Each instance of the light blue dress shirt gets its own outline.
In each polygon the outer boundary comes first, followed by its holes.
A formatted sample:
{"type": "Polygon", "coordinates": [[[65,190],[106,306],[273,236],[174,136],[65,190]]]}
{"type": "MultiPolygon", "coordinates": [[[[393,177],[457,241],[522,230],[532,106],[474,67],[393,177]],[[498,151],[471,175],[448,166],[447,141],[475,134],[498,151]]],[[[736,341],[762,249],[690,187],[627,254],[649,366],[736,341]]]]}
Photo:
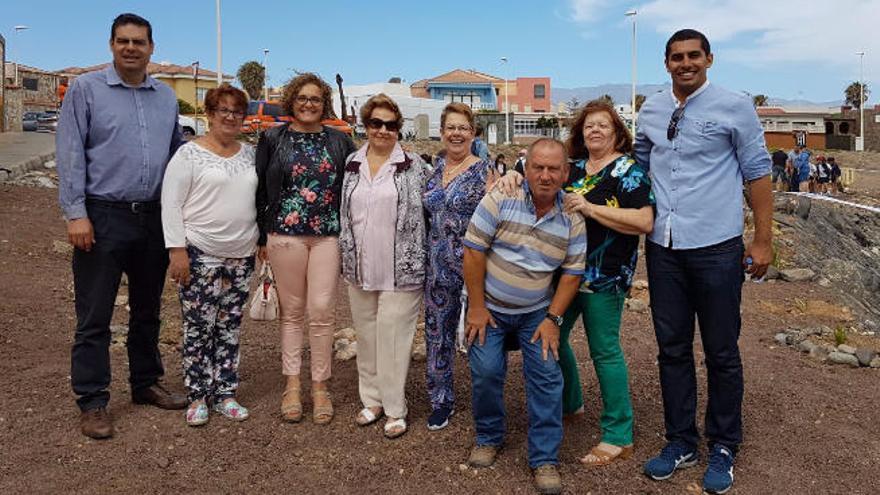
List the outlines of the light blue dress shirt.
{"type": "Polygon", "coordinates": [[[677,136],[672,140],[667,140],[667,128],[678,103],[670,89],[657,93],[646,100],[639,113],[634,152],[637,163],[650,172],[656,203],[655,227],[648,238],[654,243],[675,249],[694,249],[713,245],[743,234],[743,180],[751,181],[770,174],[771,160],[766,148],[763,131],[751,101],[747,96],[731,92],[707,82],[685,101],[684,113],[678,124],[677,136]]]}
{"type": "Polygon", "coordinates": [[[132,86],[125,84],[110,63],[107,68],[77,77],[69,87],[63,103],[56,134],[56,160],[59,177],[59,203],[67,220],[87,217],[85,202],[87,197],[111,201],[152,201],[160,198],[162,180],[167,163],[182,142],[178,124],[178,106],[176,96],[171,88],[149,76],[140,85],[132,86]]]}

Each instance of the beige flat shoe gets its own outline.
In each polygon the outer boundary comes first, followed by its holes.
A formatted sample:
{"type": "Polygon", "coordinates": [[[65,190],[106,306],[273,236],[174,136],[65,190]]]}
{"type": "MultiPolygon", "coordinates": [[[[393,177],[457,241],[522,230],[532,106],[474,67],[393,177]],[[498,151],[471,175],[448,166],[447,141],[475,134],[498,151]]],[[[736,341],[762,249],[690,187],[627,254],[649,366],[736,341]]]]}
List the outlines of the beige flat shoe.
{"type": "Polygon", "coordinates": [[[289,387],[283,393],[281,407],[282,420],[291,423],[299,423],[302,419],[303,408],[302,406],[300,394],[300,388],[296,387],[289,387]]]}

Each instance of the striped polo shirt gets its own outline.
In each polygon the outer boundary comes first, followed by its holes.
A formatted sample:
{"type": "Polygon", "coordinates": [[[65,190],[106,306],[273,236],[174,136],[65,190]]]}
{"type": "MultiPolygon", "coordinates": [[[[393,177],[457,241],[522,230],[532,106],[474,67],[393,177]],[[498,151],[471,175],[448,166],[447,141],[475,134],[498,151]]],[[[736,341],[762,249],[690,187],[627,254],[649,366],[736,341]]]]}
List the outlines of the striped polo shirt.
{"type": "Polygon", "coordinates": [[[486,305],[491,310],[507,314],[527,313],[549,306],[554,292],[553,281],[554,272],[561,268],[563,274],[582,275],[585,267],[586,245],[585,225],[581,215],[563,213],[562,191],[557,194],[555,206],[540,219],[536,218],[536,213],[527,182],[523,181],[522,187],[514,197],[508,197],[495,190],[483,198],[472,217],[463,242],[465,246],[486,253],[487,262],[485,282],[486,305]]]}

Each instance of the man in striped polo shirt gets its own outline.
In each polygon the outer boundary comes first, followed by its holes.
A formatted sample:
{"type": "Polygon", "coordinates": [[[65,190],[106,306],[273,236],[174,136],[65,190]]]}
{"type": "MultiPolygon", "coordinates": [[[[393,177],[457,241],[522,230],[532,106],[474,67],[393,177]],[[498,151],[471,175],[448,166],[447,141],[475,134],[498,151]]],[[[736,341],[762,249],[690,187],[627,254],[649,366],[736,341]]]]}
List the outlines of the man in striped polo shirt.
{"type": "Polygon", "coordinates": [[[581,215],[564,213],[562,186],[569,174],[566,149],[559,140],[544,138],[532,144],[526,156],[525,181],[512,198],[496,190],[486,195],[473,215],[464,240],[464,276],[468,294],[467,333],[472,380],[473,410],[477,438],[468,462],[474,467],[487,467],[493,463],[505,434],[503,392],[506,371],[505,334],[515,337],[522,348],[529,421],[528,440],[528,461],[534,472],[536,486],[541,493],[560,493],[561,484],[556,467],[562,435],[562,377],[557,354],[561,317],[577,291],[585,264],[586,243],[585,226],[581,215]],[[558,284],[553,287],[554,275],[561,272],[558,284]]]}

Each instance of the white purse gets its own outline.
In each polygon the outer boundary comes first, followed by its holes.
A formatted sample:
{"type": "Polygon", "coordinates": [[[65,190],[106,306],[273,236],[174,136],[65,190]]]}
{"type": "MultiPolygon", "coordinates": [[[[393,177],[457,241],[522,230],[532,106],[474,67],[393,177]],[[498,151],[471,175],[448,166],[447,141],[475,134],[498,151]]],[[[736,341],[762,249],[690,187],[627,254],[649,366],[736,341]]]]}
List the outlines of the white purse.
{"type": "Polygon", "coordinates": [[[251,300],[249,311],[250,318],[257,321],[267,321],[276,320],[278,316],[278,302],[276,289],[273,274],[269,263],[264,261],[258,278],[259,282],[256,288],[255,293],[251,300]]]}

